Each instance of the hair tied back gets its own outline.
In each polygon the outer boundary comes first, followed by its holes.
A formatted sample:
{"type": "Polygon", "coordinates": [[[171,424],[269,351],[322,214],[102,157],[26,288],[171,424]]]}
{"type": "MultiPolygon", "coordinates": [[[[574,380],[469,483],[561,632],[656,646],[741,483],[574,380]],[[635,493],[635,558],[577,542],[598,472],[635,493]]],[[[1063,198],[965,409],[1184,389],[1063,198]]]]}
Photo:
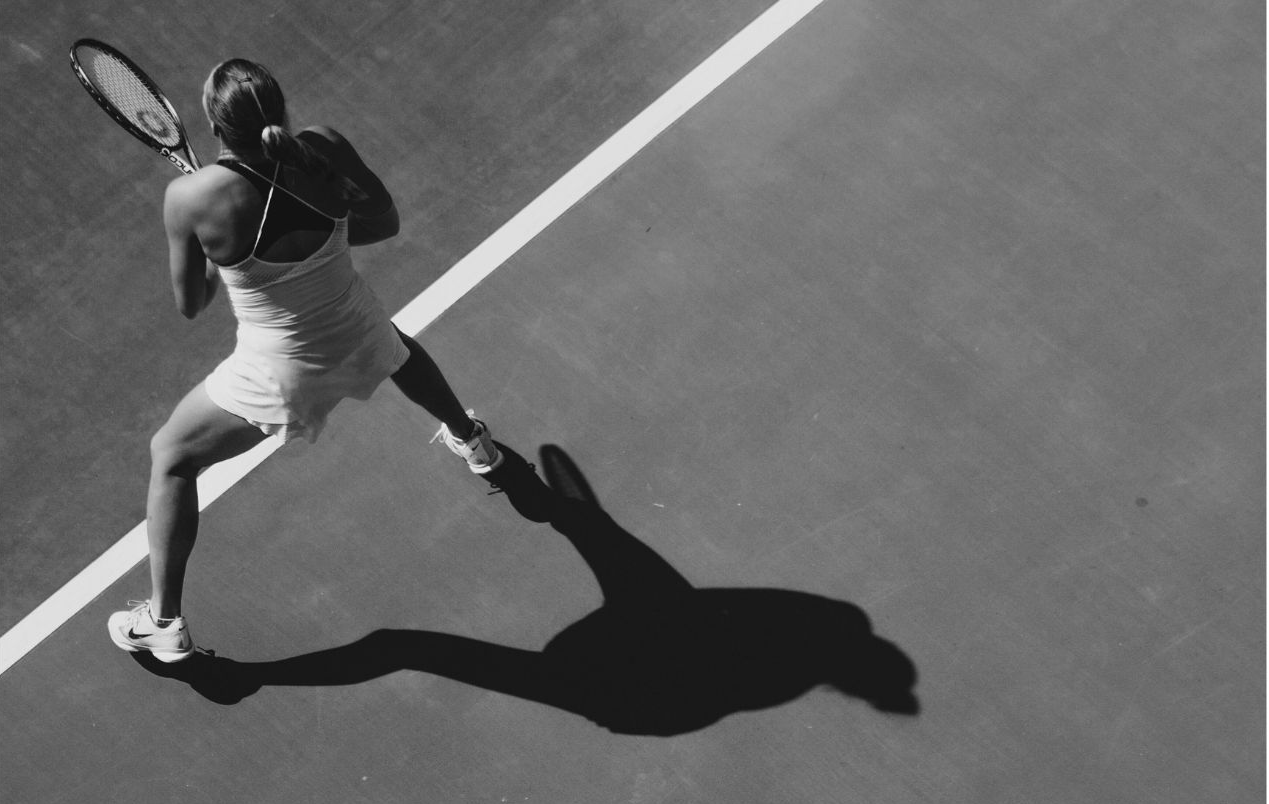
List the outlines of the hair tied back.
{"type": "Polygon", "coordinates": [[[294,145],[293,138],[284,127],[276,124],[270,124],[263,127],[261,134],[261,144],[263,152],[271,159],[284,162],[292,162],[294,158],[294,145]]]}

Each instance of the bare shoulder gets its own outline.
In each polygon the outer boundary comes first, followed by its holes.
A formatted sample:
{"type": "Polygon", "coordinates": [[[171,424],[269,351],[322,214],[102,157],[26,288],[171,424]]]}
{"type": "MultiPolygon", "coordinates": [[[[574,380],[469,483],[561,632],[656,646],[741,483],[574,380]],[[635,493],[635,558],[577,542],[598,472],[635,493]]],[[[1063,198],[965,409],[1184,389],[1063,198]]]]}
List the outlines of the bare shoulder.
{"type": "Polygon", "coordinates": [[[378,176],[365,163],[350,142],[336,130],[327,126],[312,126],[301,130],[297,136],[324,156],[335,172],[353,183],[362,192],[362,197],[354,202],[351,210],[355,215],[382,214],[393,207],[392,197],[378,176]]]}
{"type": "Polygon", "coordinates": [[[317,125],[304,128],[297,134],[298,138],[322,154],[338,172],[348,174],[362,167],[362,162],[356,150],[344,136],[334,129],[328,126],[317,125]]]}
{"type": "Polygon", "coordinates": [[[237,184],[244,181],[236,173],[220,165],[207,165],[196,172],[173,179],[166,187],[164,202],[164,216],[170,225],[190,224],[201,217],[208,209],[221,204],[227,195],[236,192],[237,184]]]}
{"type": "Polygon", "coordinates": [[[208,197],[233,185],[241,178],[233,171],[221,165],[214,164],[205,166],[193,174],[186,174],[174,179],[167,185],[166,197],[187,201],[194,201],[201,197],[208,197]]]}
{"type": "Polygon", "coordinates": [[[313,146],[324,149],[328,148],[335,149],[351,147],[346,138],[332,127],[321,125],[316,125],[303,128],[296,136],[313,146]]]}

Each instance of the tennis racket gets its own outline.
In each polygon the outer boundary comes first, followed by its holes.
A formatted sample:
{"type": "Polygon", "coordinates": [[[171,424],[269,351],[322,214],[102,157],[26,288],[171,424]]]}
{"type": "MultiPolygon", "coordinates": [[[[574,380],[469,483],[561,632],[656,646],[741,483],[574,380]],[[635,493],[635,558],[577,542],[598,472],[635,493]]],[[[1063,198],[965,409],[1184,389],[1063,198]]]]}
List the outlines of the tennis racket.
{"type": "Polygon", "coordinates": [[[123,128],[186,174],[191,174],[201,167],[175,109],[154,81],[131,60],[116,49],[98,40],[84,38],[75,42],[70,49],[70,58],[75,74],[93,99],[123,128]]]}

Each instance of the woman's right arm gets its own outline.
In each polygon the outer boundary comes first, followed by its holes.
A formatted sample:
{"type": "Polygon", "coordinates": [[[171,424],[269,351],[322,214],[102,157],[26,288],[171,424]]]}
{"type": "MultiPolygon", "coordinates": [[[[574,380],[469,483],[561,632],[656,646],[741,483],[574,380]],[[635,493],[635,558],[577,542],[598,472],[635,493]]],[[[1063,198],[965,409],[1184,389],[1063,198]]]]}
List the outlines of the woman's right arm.
{"type": "Polygon", "coordinates": [[[199,203],[206,186],[200,183],[199,174],[174,179],[168,186],[164,201],[164,222],[169,248],[169,268],[174,298],[178,311],[188,319],[193,319],[209,305],[220,283],[219,275],[214,265],[207,259],[195,231],[195,222],[199,216],[199,203]]]}
{"type": "Polygon", "coordinates": [[[313,126],[300,131],[297,137],[324,155],[331,164],[333,170],[356,185],[364,197],[355,198],[350,207],[349,239],[350,245],[363,245],[388,239],[399,232],[399,216],[391,195],[377,175],[365,164],[351,144],[333,129],[323,126],[313,126]]]}

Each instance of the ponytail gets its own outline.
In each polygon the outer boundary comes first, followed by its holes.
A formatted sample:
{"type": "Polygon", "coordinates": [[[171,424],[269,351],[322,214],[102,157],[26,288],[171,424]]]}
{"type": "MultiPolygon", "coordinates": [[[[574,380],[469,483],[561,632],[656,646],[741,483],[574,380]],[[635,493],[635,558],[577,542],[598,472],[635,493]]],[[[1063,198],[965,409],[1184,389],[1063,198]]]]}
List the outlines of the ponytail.
{"type": "Polygon", "coordinates": [[[264,127],[261,134],[261,149],[267,158],[311,176],[324,177],[338,184],[342,197],[351,202],[364,201],[368,196],[353,182],[344,176],[336,172],[325,155],[296,136],[282,125],[271,124],[264,127]]]}
{"type": "Polygon", "coordinates": [[[282,125],[268,124],[261,131],[261,148],[265,156],[269,159],[297,169],[309,175],[322,175],[332,171],[326,158],[318,151],[298,138],[282,125]]]}

